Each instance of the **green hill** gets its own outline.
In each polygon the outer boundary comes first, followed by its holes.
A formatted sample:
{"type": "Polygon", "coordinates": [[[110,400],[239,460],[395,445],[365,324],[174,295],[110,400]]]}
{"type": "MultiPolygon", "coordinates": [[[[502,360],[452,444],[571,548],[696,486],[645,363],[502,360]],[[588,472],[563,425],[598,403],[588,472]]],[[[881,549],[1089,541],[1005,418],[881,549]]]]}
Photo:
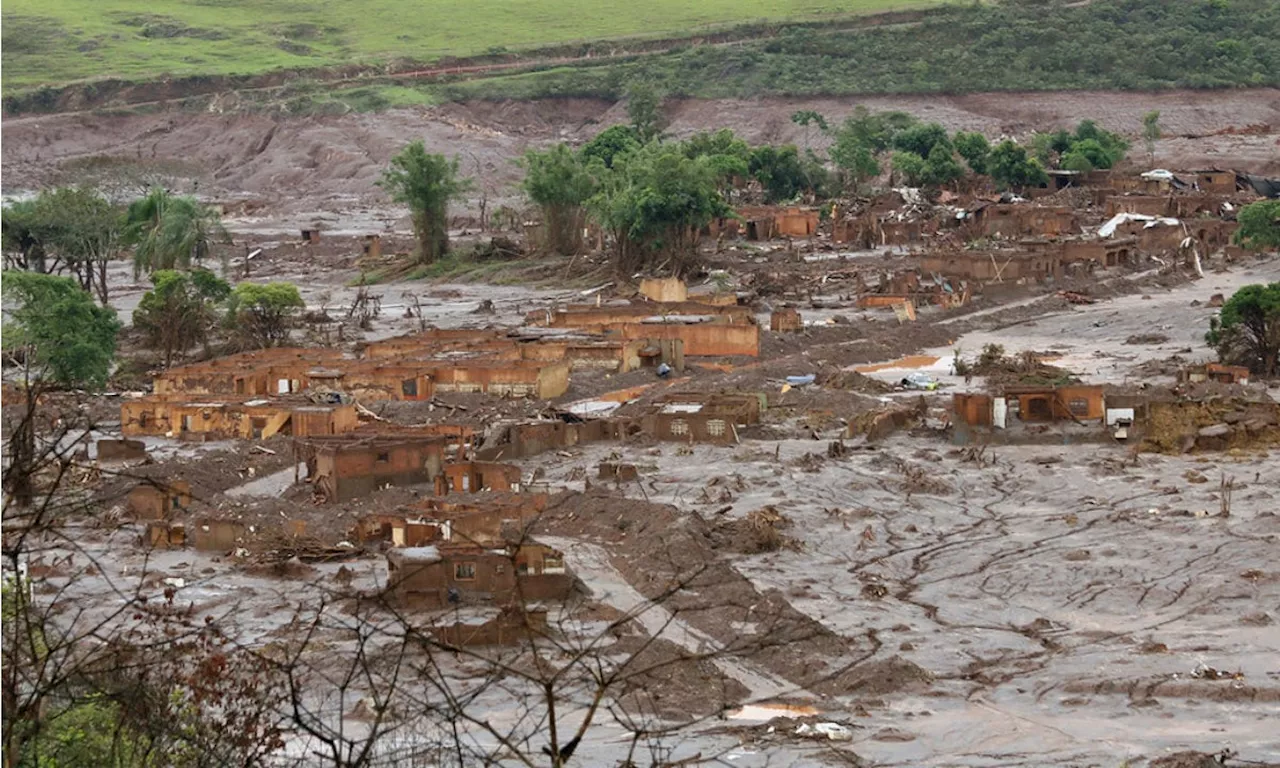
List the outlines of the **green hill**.
{"type": "Polygon", "coordinates": [[[446,56],[469,56],[508,49],[516,50],[601,39],[695,35],[702,30],[767,20],[812,20],[937,5],[945,0],[642,0],[363,0],[5,0],[3,7],[3,86],[5,91],[107,77],[142,80],[168,75],[252,75],[279,69],[302,69],[354,64],[377,64],[398,58],[426,62],[446,56]]]}

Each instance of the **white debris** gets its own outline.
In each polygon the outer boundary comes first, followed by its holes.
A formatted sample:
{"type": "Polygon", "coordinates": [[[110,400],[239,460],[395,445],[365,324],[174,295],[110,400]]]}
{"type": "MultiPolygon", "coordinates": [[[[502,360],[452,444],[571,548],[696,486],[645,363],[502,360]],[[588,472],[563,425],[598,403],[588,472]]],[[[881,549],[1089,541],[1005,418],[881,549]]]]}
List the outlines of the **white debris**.
{"type": "Polygon", "coordinates": [[[1112,236],[1119,225],[1132,221],[1146,222],[1143,228],[1148,228],[1158,225],[1177,225],[1181,223],[1179,219],[1166,217],[1157,217],[1133,213],[1120,213],[1102,225],[1098,231],[1098,237],[1107,238],[1112,236]]]}
{"type": "Polygon", "coordinates": [[[795,731],[796,735],[814,738],[823,738],[833,741],[851,741],[853,737],[852,730],[845,726],[831,722],[824,722],[811,725],[802,723],[795,731]]]}

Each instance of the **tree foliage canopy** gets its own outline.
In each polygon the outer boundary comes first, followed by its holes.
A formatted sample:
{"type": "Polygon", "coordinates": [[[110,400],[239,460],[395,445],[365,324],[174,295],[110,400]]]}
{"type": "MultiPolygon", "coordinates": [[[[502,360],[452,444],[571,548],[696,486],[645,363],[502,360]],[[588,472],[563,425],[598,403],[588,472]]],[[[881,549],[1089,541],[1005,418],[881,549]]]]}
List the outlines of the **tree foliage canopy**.
{"type": "Polygon", "coordinates": [[[295,317],[306,306],[296,286],[290,283],[277,282],[265,284],[240,283],[232,290],[229,302],[229,316],[246,345],[257,347],[268,347],[280,345],[287,340],[295,317]]]}
{"type": "Polygon", "coordinates": [[[425,263],[433,262],[448,251],[448,205],[460,197],[471,187],[471,180],[459,177],[459,162],[458,158],[448,159],[441,155],[427,153],[422,141],[414,141],[393,158],[378,184],[388,192],[393,201],[406,205],[409,209],[418,246],[418,259],[425,263]]]}
{"type": "Polygon", "coordinates": [[[589,142],[582,147],[581,154],[585,160],[597,159],[607,168],[613,168],[615,158],[638,149],[643,143],[635,129],[628,125],[614,125],[598,134],[589,142]]]}
{"type": "Polygon", "coordinates": [[[803,191],[812,187],[798,149],[793,145],[786,145],[779,147],[764,145],[752,149],[748,165],[750,174],[764,187],[766,202],[773,203],[785,202],[795,198],[803,191]]]}
{"type": "Polygon", "coordinates": [[[578,252],[581,247],[585,203],[598,189],[597,178],[579,156],[563,144],[558,144],[545,151],[529,150],[521,161],[526,171],[523,188],[529,199],[541,208],[547,249],[557,253],[570,254],[578,252]]]}
{"type": "Polygon", "coordinates": [[[1210,321],[1210,329],[1206,336],[1206,342],[1215,348],[1223,362],[1246,366],[1254,373],[1270,376],[1280,373],[1277,362],[1280,352],[1280,283],[1271,283],[1266,285],[1256,284],[1243,287],[1225,302],[1219,315],[1210,321]]]}
{"type": "Polygon", "coordinates": [[[953,143],[958,154],[963,158],[974,173],[985,175],[988,171],[988,159],[992,148],[985,136],[978,132],[972,132],[958,131],[953,138],[953,143]]]}
{"type": "Polygon", "coordinates": [[[73,279],[31,272],[7,271],[3,277],[5,302],[14,306],[11,312],[12,326],[6,328],[6,345],[27,347],[27,360],[34,364],[41,379],[69,387],[86,386],[102,386],[108,378],[120,325],[113,309],[96,305],[92,297],[78,286],[73,279]]]}
{"type": "Polygon", "coordinates": [[[678,275],[687,267],[694,253],[699,231],[715,218],[729,215],[730,211],[719,191],[716,173],[707,157],[690,158],[679,145],[654,143],[623,157],[589,204],[599,222],[613,233],[615,241],[615,270],[624,275],[644,267],[657,267],[665,263],[678,275]]]}
{"type": "Polygon", "coordinates": [[[929,123],[918,123],[911,126],[894,134],[892,142],[894,148],[901,151],[911,152],[923,158],[928,158],[935,146],[942,145],[950,151],[951,143],[946,130],[943,126],[935,122],[929,123]]]}
{"type": "Polygon", "coordinates": [[[200,203],[191,197],[173,195],[163,189],[155,188],[146,196],[130,204],[126,213],[125,241],[134,247],[134,266],[135,276],[161,269],[185,269],[212,256],[215,244],[230,242],[230,237],[222,225],[220,215],[213,209],[200,203]]]}
{"type": "Polygon", "coordinates": [[[992,149],[988,158],[988,170],[993,180],[998,184],[1005,187],[1019,187],[1037,185],[1046,183],[1048,178],[1043,165],[1035,158],[1029,156],[1026,149],[1010,140],[1005,140],[992,149]]]}
{"type": "Polygon", "coordinates": [[[1234,236],[1236,243],[1253,249],[1280,248],[1280,200],[1262,200],[1250,204],[1241,209],[1236,216],[1239,226],[1234,236]]]}
{"type": "Polygon", "coordinates": [[[3,209],[1,230],[7,267],[49,273],[71,272],[85,290],[96,293],[105,306],[108,299],[106,264],[120,252],[125,224],[122,211],[93,189],[82,187],[65,187],[41,191],[35,199],[17,202],[3,209]]]}
{"type": "Polygon", "coordinates": [[[158,270],[152,274],[153,289],[144,294],[133,314],[133,326],[146,335],[148,343],[163,355],[164,365],[169,366],[175,356],[198,344],[207,344],[210,329],[217,323],[217,306],[231,295],[231,286],[208,270],[197,269],[189,272],[158,270]]]}

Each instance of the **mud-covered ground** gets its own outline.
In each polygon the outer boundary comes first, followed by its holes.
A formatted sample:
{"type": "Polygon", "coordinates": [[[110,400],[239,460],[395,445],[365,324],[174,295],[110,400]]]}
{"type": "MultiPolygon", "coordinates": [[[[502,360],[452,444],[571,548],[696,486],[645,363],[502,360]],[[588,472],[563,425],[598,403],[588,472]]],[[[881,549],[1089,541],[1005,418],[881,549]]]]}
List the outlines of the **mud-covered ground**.
{"type": "MultiPolygon", "coordinates": [[[[960,450],[928,429],[828,454],[844,423],[895,398],[919,397],[885,390],[909,371],[924,370],[949,386],[930,397],[931,413],[941,413],[953,392],[985,385],[949,374],[953,355],[975,356],[987,344],[1056,354],[1056,363],[1095,383],[1169,384],[1178,366],[1212,356],[1203,341],[1212,295],[1280,277],[1276,259],[1250,259],[1204,275],[1106,272],[1086,286],[1097,303],[1073,306],[1045,286],[987,293],[962,310],[922,309],[918,323],[902,326],[887,312],[813,306],[812,289],[795,292],[808,327],[794,336],[762,332],[762,358],[721,371],[693,366],[673,388],[767,390],[773,404],[762,426],[731,448],[631,442],[582,446],[521,461],[526,480],[559,492],[538,533],[560,547],[588,590],[583,614],[553,616],[571,637],[592,637],[610,616],[642,606],[692,565],[705,572],[605,646],[617,656],[652,635],[657,656],[745,648],[729,657],[682,663],[624,696],[670,722],[706,717],[670,741],[667,759],[719,755],[722,763],[745,766],[871,763],[890,766],[1137,765],[1184,750],[1237,750],[1244,759],[1268,762],[1280,753],[1280,461],[1262,448],[1179,456],[1141,454],[1116,443],[960,450]],[[826,743],[797,738],[777,709],[736,707],[782,700],[853,729],[852,742],[826,743]],[[853,388],[814,386],[781,391],[787,374],[846,372],[870,365],[853,388]],[[616,485],[595,476],[602,459],[637,464],[641,481],[616,485]],[[775,520],[777,539],[759,539],[759,519],[775,520]]],[[[244,255],[260,248],[248,278],[297,282],[310,308],[341,316],[357,296],[359,235],[404,227],[372,186],[387,158],[412,137],[476,165],[496,202],[515,203],[516,158],[527,146],[585,138],[624,115],[616,104],[568,100],[530,104],[479,104],[316,119],[176,113],[26,118],[4,122],[5,192],[93,174],[172,179],[214,199],[236,201],[227,220],[244,255]],[[320,221],[323,246],[301,246],[294,231],[320,221]]],[[[341,563],[263,564],[258,553],[145,552],[137,524],[118,526],[123,497],[137,477],[191,479],[199,515],[214,513],[265,528],[284,519],[304,519],[313,537],[334,546],[361,513],[402,510],[418,491],[392,488],[353,503],[321,506],[292,481],[295,463],[287,441],[189,445],[149,438],[150,464],[73,480],[103,501],[108,514],[73,523],[73,540],[97,562],[66,594],[86,606],[111,606],[136,586],[155,598],[174,588],[176,601],[257,649],[290,639],[312,608],[344,589],[375,591],[388,580],[385,559],[372,553],[341,563]]],[[[1208,93],[991,95],[865,99],[871,109],[904,109],[954,127],[1017,134],[1095,117],[1107,127],[1133,132],[1146,111],[1159,108],[1168,137],[1159,143],[1155,165],[1280,171],[1274,130],[1232,131],[1250,125],[1280,125],[1280,93],[1258,90],[1208,93]]],[[[371,286],[384,311],[343,343],[404,333],[420,326],[469,327],[517,324],[526,312],[581,292],[480,284],[440,285],[417,281],[371,286]]],[[[753,141],[798,140],[790,113],[808,107],[839,118],[855,101],[752,100],[669,104],[672,133],[731,126],[753,141]]],[[[530,416],[543,406],[459,396],[428,404],[387,404],[373,409],[400,423],[453,419],[484,427],[501,418],[530,416]]],[[[764,250],[720,256],[737,273],[785,273],[825,281],[826,263],[764,250]]],[[[655,381],[650,371],[574,376],[568,400],[655,381]]],[[[581,765],[605,765],[617,758],[621,727],[608,720],[579,746],[581,765]]],[[[126,320],[146,287],[124,263],[113,266],[114,303],[126,320]]],[[[37,592],[62,588],[73,568],[50,553],[37,592]]],[[[520,714],[497,688],[476,702],[497,723],[520,714]]],[[[830,265],[879,269],[902,256],[883,251],[830,265]]],[[[103,398],[91,407],[109,436],[119,399],[103,398]]],[[[347,649],[340,630],[318,637],[329,651],[347,649]]],[[[355,688],[337,706],[344,712],[370,691],[355,688]]],[[[446,673],[465,677],[465,666],[445,661],[446,673]]],[[[757,306],[764,321],[777,295],[757,306]]]]}
{"type": "MultiPolygon", "coordinates": [[[[582,142],[609,125],[627,120],[624,105],[598,100],[562,99],[513,103],[481,102],[371,114],[291,118],[258,114],[164,111],[136,115],[82,114],[5,119],[2,153],[4,193],[12,194],[64,182],[126,178],[136,185],[158,180],[221,201],[247,201],[259,212],[236,226],[302,228],[320,214],[339,214],[331,228],[381,231],[401,218],[374,185],[390,157],[412,139],[422,139],[430,150],[460,157],[463,172],[479,180],[465,209],[474,215],[482,193],[491,207],[522,204],[514,188],[521,175],[515,161],[527,149],[559,141],[582,142]]],[[[1280,91],[1272,89],[1142,93],[1090,92],[975,94],[956,96],[884,96],[832,99],[688,100],[668,102],[665,109],[669,132],[677,136],[729,127],[751,142],[803,142],[802,129],[789,120],[796,110],[815,109],[836,123],[859,104],[874,110],[904,110],[955,129],[982,130],[993,138],[1072,126],[1085,117],[1135,138],[1131,161],[1144,166],[1149,162],[1138,138],[1143,114],[1159,109],[1165,137],[1157,144],[1154,166],[1182,169],[1225,167],[1280,174],[1280,91]]]]}

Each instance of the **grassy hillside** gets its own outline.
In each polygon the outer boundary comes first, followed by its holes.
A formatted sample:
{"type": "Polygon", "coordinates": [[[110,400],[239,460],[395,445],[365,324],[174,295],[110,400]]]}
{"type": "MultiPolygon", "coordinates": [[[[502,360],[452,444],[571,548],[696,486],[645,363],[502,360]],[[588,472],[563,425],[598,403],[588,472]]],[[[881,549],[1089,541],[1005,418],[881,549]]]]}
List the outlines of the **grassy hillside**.
{"type": "Polygon", "coordinates": [[[281,68],[303,68],[379,62],[397,58],[428,61],[444,56],[463,56],[605,38],[694,35],[700,30],[762,20],[813,19],[939,5],[941,0],[582,0],[228,0],[3,0],[3,90],[103,77],[142,79],[165,75],[255,74],[281,68]]]}
{"type": "Polygon", "coordinates": [[[1215,88],[1241,86],[1280,86],[1280,3],[1275,0],[1095,0],[1085,3],[1056,0],[1007,0],[998,4],[951,6],[938,10],[916,24],[833,31],[807,27],[794,27],[771,39],[733,47],[695,47],[612,66],[568,67],[454,84],[433,90],[436,98],[534,98],[550,96],[620,96],[631,79],[640,76],[673,95],[708,97],[747,97],[755,95],[851,95],[871,93],[975,92],[1017,90],[1215,88]]]}

